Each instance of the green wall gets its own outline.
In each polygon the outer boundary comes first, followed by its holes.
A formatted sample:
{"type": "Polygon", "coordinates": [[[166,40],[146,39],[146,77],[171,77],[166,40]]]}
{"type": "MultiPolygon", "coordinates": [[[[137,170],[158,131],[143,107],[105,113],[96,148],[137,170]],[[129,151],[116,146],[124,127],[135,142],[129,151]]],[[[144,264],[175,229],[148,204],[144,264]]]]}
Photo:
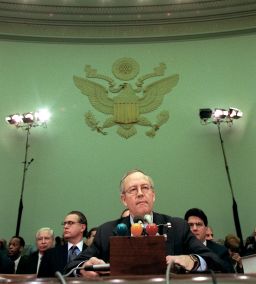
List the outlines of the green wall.
{"type": "Polygon", "coordinates": [[[255,107],[255,84],[256,64],[255,55],[256,35],[187,41],[151,43],[101,44],[59,44],[5,41],[0,41],[0,77],[1,95],[0,148],[1,162],[0,236],[9,239],[15,232],[25,150],[25,130],[16,129],[7,124],[4,119],[6,115],[18,112],[22,113],[47,106],[53,114],[47,128],[35,128],[31,130],[29,153],[29,158],[35,159],[28,169],[24,194],[24,208],[20,233],[28,243],[33,243],[35,231],[40,227],[51,226],[58,236],[62,231],[61,223],[65,214],[72,210],[81,210],[87,215],[90,228],[118,216],[123,208],[119,200],[119,181],[124,172],[133,168],[141,168],[150,174],[155,181],[157,198],[155,206],[156,211],[182,217],[187,209],[193,207],[200,207],[207,213],[210,225],[214,228],[216,238],[222,238],[229,233],[235,233],[232,211],[232,200],[225,169],[216,125],[201,126],[197,111],[203,107],[238,107],[245,113],[243,119],[234,122],[233,128],[222,124],[222,132],[235,195],[238,205],[241,225],[244,238],[251,232],[256,224],[254,215],[256,194],[255,187],[255,107]],[[150,138],[145,135],[147,128],[140,126],[136,126],[138,134],[126,140],[117,135],[115,126],[107,130],[108,135],[104,136],[93,131],[84,123],[84,113],[91,110],[102,123],[107,117],[93,109],[88,100],[75,86],[72,79],[73,75],[84,76],[83,68],[88,63],[99,72],[113,77],[111,72],[112,64],[121,57],[133,57],[140,65],[140,75],[151,72],[161,61],[167,65],[166,76],[179,73],[180,81],[170,94],[166,95],[161,107],[147,116],[152,122],[160,111],[165,109],[170,112],[170,120],[161,127],[155,138],[150,138]]]}

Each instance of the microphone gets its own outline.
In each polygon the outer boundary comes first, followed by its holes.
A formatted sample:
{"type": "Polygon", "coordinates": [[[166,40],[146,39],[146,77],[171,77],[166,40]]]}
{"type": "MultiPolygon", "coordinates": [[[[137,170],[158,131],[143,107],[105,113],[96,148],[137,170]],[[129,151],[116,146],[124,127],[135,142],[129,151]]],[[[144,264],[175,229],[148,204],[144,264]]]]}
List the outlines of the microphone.
{"type": "Polygon", "coordinates": [[[144,218],[140,216],[135,216],[133,219],[134,223],[138,223],[143,225],[144,221],[144,218]]]}
{"type": "Polygon", "coordinates": [[[124,236],[128,235],[128,230],[127,225],[123,223],[119,223],[116,228],[116,229],[118,236],[124,236]]]}
{"type": "Polygon", "coordinates": [[[166,235],[168,231],[172,226],[173,225],[169,222],[165,223],[156,225],[158,226],[158,231],[160,235],[166,235]]]}
{"type": "Polygon", "coordinates": [[[144,216],[144,220],[149,224],[153,223],[153,221],[151,215],[147,214],[144,216]]]}
{"type": "Polygon", "coordinates": [[[134,237],[137,237],[142,235],[144,229],[143,222],[144,224],[143,219],[143,218],[139,216],[136,216],[133,218],[134,224],[131,225],[131,232],[134,237]]]}
{"type": "Polygon", "coordinates": [[[158,232],[158,226],[154,223],[150,223],[152,224],[148,224],[146,227],[146,233],[150,236],[155,236],[158,232]]]}
{"type": "Polygon", "coordinates": [[[153,224],[153,219],[151,215],[150,214],[147,214],[144,216],[144,220],[148,223],[146,227],[146,233],[150,236],[155,236],[158,232],[158,227],[154,222],[153,224]]]}
{"type": "Polygon", "coordinates": [[[103,264],[87,265],[82,268],[86,271],[109,271],[110,269],[110,265],[109,263],[105,263],[103,264]]]}

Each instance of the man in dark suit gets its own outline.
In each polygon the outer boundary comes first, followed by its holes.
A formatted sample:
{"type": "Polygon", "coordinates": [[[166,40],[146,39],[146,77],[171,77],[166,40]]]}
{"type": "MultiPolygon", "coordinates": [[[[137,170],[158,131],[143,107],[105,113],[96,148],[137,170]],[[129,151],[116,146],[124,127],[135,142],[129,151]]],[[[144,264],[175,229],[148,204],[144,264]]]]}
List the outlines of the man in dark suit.
{"type": "MultiPolygon", "coordinates": [[[[130,228],[134,217],[139,216],[144,216],[148,214],[153,218],[153,222],[157,224],[165,224],[170,223],[170,228],[164,227],[162,234],[166,234],[167,238],[166,243],[166,264],[175,263],[182,266],[188,271],[205,271],[207,268],[219,271],[225,270],[221,265],[217,256],[212,253],[191,233],[187,222],[180,218],[176,218],[153,212],[153,207],[155,200],[155,194],[154,185],[152,179],[140,170],[134,170],[127,173],[122,179],[120,185],[120,195],[122,203],[130,210],[130,216],[106,223],[98,227],[96,235],[93,244],[87,250],[83,252],[72,262],[65,267],[65,273],[78,266],[102,264],[109,261],[110,254],[109,241],[110,236],[117,235],[117,224],[124,223],[128,228],[127,235],[131,235],[130,228]]],[[[98,275],[98,272],[80,270],[81,274],[86,277],[94,277],[98,275]]]]}
{"type": "Polygon", "coordinates": [[[63,232],[63,236],[66,242],[64,245],[57,246],[46,251],[43,255],[38,273],[38,277],[54,277],[56,272],[58,271],[62,274],[64,268],[68,262],[72,260],[72,258],[86,248],[86,246],[83,241],[83,236],[85,236],[87,232],[87,220],[84,214],[79,211],[70,211],[65,218],[63,224],[64,228],[63,232]]]}
{"type": "Polygon", "coordinates": [[[233,273],[235,273],[229,254],[229,253],[226,247],[215,242],[211,240],[206,240],[206,236],[208,221],[206,214],[201,209],[197,208],[190,208],[185,214],[184,219],[187,221],[191,231],[201,242],[213,252],[219,256],[222,261],[222,265],[226,268],[226,272],[233,273]]]}
{"type": "Polygon", "coordinates": [[[44,255],[45,251],[53,247],[54,243],[54,235],[53,230],[47,227],[45,227],[39,229],[36,234],[36,242],[37,250],[29,255],[26,264],[22,273],[27,274],[37,274],[39,269],[42,257],[44,255]]]}
{"type": "Polygon", "coordinates": [[[26,265],[27,255],[22,255],[22,251],[23,251],[25,246],[25,242],[23,238],[20,236],[13,236],[10,240],[8,246],[8,256],[14,263],[14,271],[13,273],[17,274],[21,274],[24,269],[25,265],[26,265]]]}
{"type": "Polygon", "coordinates": [[[0,273],[7,274],[13,274],[14,272],[14,262],[8,257],[6,253],[0,250],[0,273]]]}

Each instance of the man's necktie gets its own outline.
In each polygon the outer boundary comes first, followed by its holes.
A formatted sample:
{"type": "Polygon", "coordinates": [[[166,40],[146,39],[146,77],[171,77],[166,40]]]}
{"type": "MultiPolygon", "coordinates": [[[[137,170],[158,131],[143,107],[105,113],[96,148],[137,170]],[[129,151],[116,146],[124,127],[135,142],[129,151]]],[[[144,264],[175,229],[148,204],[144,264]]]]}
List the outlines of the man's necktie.
{"type": "Polygon", "coordinates": [[[68,263],[74,260],[75,258],[80,252],[77,246],[73,246],[69,249],[68,256],[68,263]]]}

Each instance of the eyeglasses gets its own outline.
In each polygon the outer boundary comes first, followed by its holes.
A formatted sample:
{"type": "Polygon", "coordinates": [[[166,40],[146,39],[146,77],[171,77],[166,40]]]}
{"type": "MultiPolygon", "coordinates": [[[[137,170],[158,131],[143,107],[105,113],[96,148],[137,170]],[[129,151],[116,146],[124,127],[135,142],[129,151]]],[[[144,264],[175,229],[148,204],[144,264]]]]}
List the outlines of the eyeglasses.
{"type": "Polygon", "coordinates": [[[63,226],[68,225],[66,226],[71,226],[78,223],[79,224],[80,223],[81,225],[81,222],[67,221],[65,221],[60,224],[63,226]]]}
{"type": "Polygon", "coordinates": [[[126,193],[130,195],[137,195],[139,191],[140,188],[140,190],[143,194],[147,194],[152,188],[152,186],[150,185],[144,184],[146,185],[142,185],[139,187],[132,187],[123,192],[124,193],[126,193]]]}
{"type": "Polygon", "coordinates": [[[189,223],[187,224],[191,227],[197,226],[195,227],[202,227],[204,224],[200,222],[196,222],[198,223],[189,223]]]}

